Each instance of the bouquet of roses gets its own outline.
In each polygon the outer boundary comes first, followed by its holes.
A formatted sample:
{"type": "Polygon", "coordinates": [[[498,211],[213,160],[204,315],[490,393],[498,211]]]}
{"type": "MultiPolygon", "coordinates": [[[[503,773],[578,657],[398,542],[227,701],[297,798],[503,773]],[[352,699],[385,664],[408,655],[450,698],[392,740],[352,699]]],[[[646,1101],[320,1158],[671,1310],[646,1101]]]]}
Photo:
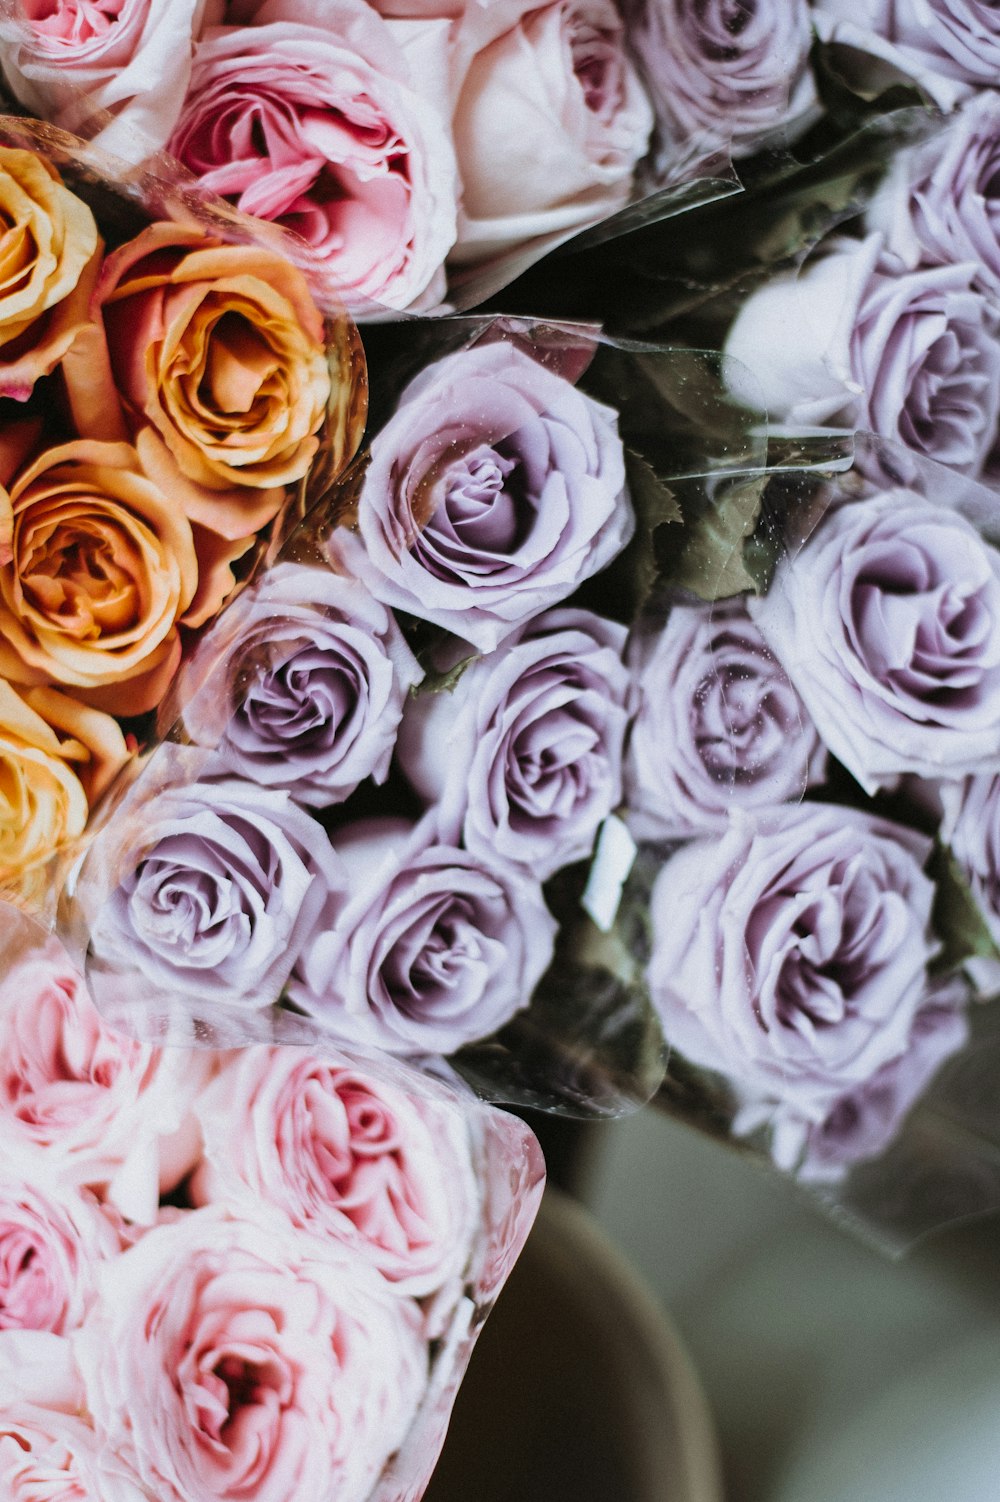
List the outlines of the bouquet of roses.
{"type": "Polygon", "coordinates": [[[715,507],[692,525],[709,543],[698,575],[683,566],[662,581],[633,638],[639,700],[626,766],[626,817],[640,844],[634,901],[648,911],[644,972],[672,1054],[663,1100],[719,1131],[755,1141],[780,1166],[890,1238],[911,1235],[953,1215],[995,1207],[1000,1189],[987,1144],[996,1140],[996,1107],[984,1088],[994,1064],[998,960],[996,788],[1000,774],[1000,534],[988,491],[877,440],[858,438],[855,458],[834,472],[784,472],[715,490],[715,507]]]}
{"type": "Polygon", "coordinates": [[[452,349],[441,357],[442,324],[429,340],[440,356],[426,364],[426,337],[417,335],[400,388],[381,361],[372,404],[384,420],[368,450],[204,638],[160,711],[161,743],[91,847],[63,910],[97,1002],[115,1020],[149,1036],[197,1027],[225,1045],[256,1037],[327,1036],[405,1056],[444,1055],[493,1039],[464,1062],[491,1093],[567,1098],[584,1107],[651,1090],[663,1066],[646,997],[585,957],[580,929],[613,915],[631,844],[617,810],[635,686],[625,656],[632,596],[658,527],[672,516],[670,495],[649,461],[664,444],[671,381],[684,385],[667,354],[648,354],[644,401],[629,402],[624,378],[643,375],[639,356],[602,344],[592,332],[500,321],[448,326],[452,349]],[[588,392],[622,390],[619,412],[588,392]],[[567,974],[578,976],[576,1007],[566,1007],[567,974]]]}
{"type": "Polygon", "coordinates": [[[809,57],[812,34],[807,0],[745,8],[745,13],[669,0],[617,6],[610,0],[504,0],[487,5],[424,0],[125,0],[96,8],[86,0],[69,0],[53,11],[18,0],[5,0],[0,17],[4,75],[13,94],[33,112],[98,140],[103,148],[133,162],[165,151],[206,191],[296,232],[353,307],[428,307],[447,298],[469,306],[561,239],[620,215],[631,204],[648,220],[737,187],[729,161],[802,129],[818,111],[809,57]]]}
{"type": "Polygon", "coordinates": [[[446,1085],[384,1062],[296,1048],[252,1048],[230,1054],[136,1043],[108,1029],[59,945],[13,909],[0,909],[3,979],[0,989],[0,1136],[4,1145],[0,1186],[0,1469],[7,1492],[29,1501],[67,1492],[90,1502],[168,1497],[183,1502],[256,1496],[277,1502],[309,1497],[347,1502],[419,1496],[431,1471],[475,1335],[524,1240],[541,1192],[544,1169],[529,1130],[446,1085]]]}
{"type": "Polygon", "coordinates": [[[44,137],[20,121],[7,121],[0,146],[0,246],[8,271],[0,300],[0,752],[4,769],[0,837],[0,879],[8,892],[39,903],[48,895],[47,862],[82,836],[90,811],[148,733],[150,713],[162,699],[183,657],[253,563],[253,549],[306,485],[340,470],[358,444],[366,391],[360,349],[350,321],[320,315],[302,273],[240,220],[197,219],[152,178],[117,198],[98,155],[52,131],[44,137]]]}

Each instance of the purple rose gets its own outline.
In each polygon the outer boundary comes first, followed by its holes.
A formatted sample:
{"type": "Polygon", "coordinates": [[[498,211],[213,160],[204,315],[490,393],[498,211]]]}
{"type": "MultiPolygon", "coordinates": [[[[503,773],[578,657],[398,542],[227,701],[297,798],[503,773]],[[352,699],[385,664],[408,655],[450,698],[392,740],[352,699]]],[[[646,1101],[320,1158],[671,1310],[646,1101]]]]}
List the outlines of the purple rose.
{"type": "Polygon", "coordinates": [[[749,601],[750,613],[798,691],[826,745],[870,794],[902,773],[947,777],[995,766],[1000,755],[1000,556],[963,517],[902,488],[830,511],[796,558],[780,564],[767,596],[749,601]]]}
{"type": "Polygon", "coordinates": [[[650,912],[654,940],[647,981],[668,1042],[691,1062],[726,1075],[741,1094],[762,1095],[815,1117],[847,1092],[863,1084],[906,1049],[915,1016],[925,997],[928,964],[938,948],[929,926],[934,887],[920,869],[931,843],[908,830],[848,808],[806,804],[780,807],[754,816],[737,814],[724,837],[693,841],[665,863],[653,887],[650,912]]]}
{"type": "Polygon", "coordinates": [[[357,534],[338,529],[330,547],[378,599],[451,630],[484,651],[491,650],[528,618],[571,594],[581,582],[604,567],[627,544],[635,524],[625,489],[624,455],[615,414],[509,342],[501,340],[464,349],[428,367],[404,392],[395,414],[374,441],[359,505],[357,534]]]}
{"type": "Polygon", "coordinates": [[[428,819],[414,827],[398,820],[376,820],[353,825],[338,835],[338,850],[349,871],[350,899],[333,925],[315,937],[289,990],[294,1003],[347,1042],[379,1047],[396,1054],[450,1053],[464,1044],[491,1035],[529,1002],[533,991],[552,958],[556,926],[543,901],[539,883],[527,875],[438,842],[428,819]]]}
{"type": "Polygon", "coordinates": [[[963,106],[948,129],[894,157],[886,180],[867,213],[867,221],[872,228],[884,233],[887,247],[907,265],[973,263],[977,265],[976,285],[996,300],[1000,295],[1000,98],[994,93],[983,93],[973,97],[963,106]]]}
{"type": "Polygon", "coordinates": [[[185,730],[195,743],[216,748],[219,762],[229,771],[263,785],[288,789],[299,802],[322,807],[344,800],[368,776],[385,781],[406,694],[423,674],[388,610],[373,599],[362,585],[324,569],[281,563],[230,605],[202,642],[189,670],[189,680],[201,683],[182,713],[185,730]]]}
{"type": "Polygon", "coordinates": [[[906,1117],[946,1060],[964,1046],[970,1033],[964,1011],[965,989],[960,980],[940,989],[916,1014],[905,1049],[883,1066],[870,1079],[837,1098],[814,1119],[786,1107],[765,1101],[746,1104],[733,1121],[733,1132],[741,1136],[767,1125],[771,1130],[771,1154],[777,1166],[810,1183],[836,1183],[855,1165],[880,1156],[898,1136],[906,1117]]]}
{"type": "MultiPolygon", "coordinates": [[[[109,860],[121,877],[97,909],[91,928],[90,973],[99,996],[105,972],[139,975],[161,994],[254,1010],[276,1003],[297,959],[316,929],[329,924],[345,885],[344,872],[323,828],[282,792],[234,779],[167,787],[132,809],[119,810],[103,838],[122,841],[109,860]]],[[[182,758],[176,769],[183,776],[182,758]]]]}
{"type": "Polygon", "coordinates": [[[626,629],[584,610],[561,610],[545,613],[495,651],[467,666],[452,691],[420,695],[407,706],[397,752],[405,773],[426,801],[434,804],[439,836],[489,860],[494,855],[529,870],[543,881],[561,867],[589,855],[599,825],[621,800],[623,743],[629,714],[630,676],[622,662],[626,629]]]}
{"type": "Polygon", "coordinates": [[[866,0],[813,0],[814,23],[821,39],[868,53],[920,84],[940,107],[948,109],[972,86],[995,85],[1000,74],[1000,13],[994,0],[866,0]]]}
{"type": "Polygon", "coordinates": [[[806,116],[817,100],[808,60],[812,37],[809,7],[805,0],[656,0],[642,0],[637,6],[631,41],[642,62],[656,109],[665,117],[669,135],[705,145],[728,145],[734,156],[748,155],[769,134],[806,116]]]}
{"type": "Polygon", "coordinates": [[[662,632],[638,638],[631,658],[639,690],[639,707],[631,735],[626,766],[626,788],[630,827],[639,838],[664,839],[724,829],[733,807],[758,808],[799,799],[807,787],[821,779],[826,756],[796,692],[748,616],[744,602],[735,600],[711,605],[674,606],[662,632]]]}
{"type": "MultiPolygon", "coordinates": [[[[724,353],[748,367],[756,380],[744,393],[749,406],[762,402],[771,419],[796,424],[827,424],[870,430],[973,477],[980,475],[996,444],[1000,413],[1000,312],[976,289],[981,271],[976,260],[906,271],[895,257],[883,253],[880,234],[861,241],[837,239],[800,273],[775,277],[746,300],[729,333],[724,353]]],[[[743,396],[742,371],[736,368],[726,374],[737,396],[743,396]]]]}

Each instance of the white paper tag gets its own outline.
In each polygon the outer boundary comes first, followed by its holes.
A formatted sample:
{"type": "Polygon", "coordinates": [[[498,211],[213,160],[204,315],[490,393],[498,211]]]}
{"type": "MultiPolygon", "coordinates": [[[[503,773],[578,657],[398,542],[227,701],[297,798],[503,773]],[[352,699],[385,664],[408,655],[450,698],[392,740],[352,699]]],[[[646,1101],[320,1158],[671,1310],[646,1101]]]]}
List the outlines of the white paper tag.
{"type": "Polygon", "coordinates": [[[602,932],[609,932],[616,918],[624,884],[632,868],[637,852],[637,846],[624,822],[615,815],[610,815],[602,824],[581,905],[602,932]]]}

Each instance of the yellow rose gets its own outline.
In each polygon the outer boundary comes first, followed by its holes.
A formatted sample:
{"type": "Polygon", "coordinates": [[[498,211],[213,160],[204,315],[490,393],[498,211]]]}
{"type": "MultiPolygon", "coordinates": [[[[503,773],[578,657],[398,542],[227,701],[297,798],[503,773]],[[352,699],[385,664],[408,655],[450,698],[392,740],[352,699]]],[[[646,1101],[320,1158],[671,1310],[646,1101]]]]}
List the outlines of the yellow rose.
{"type": "Polygon", "coordinates": [[[113,719],[49,689],[28,690],[22,694],[0,678],[0,884],[17,885],[34,870],[44,882],[41,866],[84,834],[90,806],[129,757],[122,733],[113,719]]]}
{"type": "Polygon", "coordinates": [[[15,682],[34,685],[53,683],[71,688],[79,699],[115,714],[135,715],[157,704],[178,663],[181,647],[177,625],[198,594],[198,565],[191,525],[176,505],[144,472],[140,453],[130,445],[77,440],[45,452],[13,481],[9,491],[13,517],[10,562],[0,567],[0,674],[15,682]]]}
{"type": "Polygon", "coordinates": [[[0,396],[26,400],[36,380],[52,371],[89,318],[88,305],[97,276],[100,242],[91,209],[64,186],[55,170],[33,152],[0,146],[0,396]]]}
{"type": "MultiPolygon", "coordinates": [[[[332,389],[322,319],[301,273],[281,256],[256,246],[213,243],[198,231],[171,224],[155,224],[105,259],[94,300],[102,313],[113,380],[135,424],[151,423],[185,477],[209,491],[229,491],[234,486],[272,490],[303,478],[315,456],[329,405],[346,431],[346,414],[357,406],[332,389]]],[[[364,372],[338,364],[336,381],[361,385],[364,372]]],[[[211,513],[204,507],[193,520],[212,526],[211,513]]],[[[236,535],[231,519],[216,528],[231,537],[236,535]]],[[[278,490],[270,514],[274,515],[283,497],[278,490]]]]}

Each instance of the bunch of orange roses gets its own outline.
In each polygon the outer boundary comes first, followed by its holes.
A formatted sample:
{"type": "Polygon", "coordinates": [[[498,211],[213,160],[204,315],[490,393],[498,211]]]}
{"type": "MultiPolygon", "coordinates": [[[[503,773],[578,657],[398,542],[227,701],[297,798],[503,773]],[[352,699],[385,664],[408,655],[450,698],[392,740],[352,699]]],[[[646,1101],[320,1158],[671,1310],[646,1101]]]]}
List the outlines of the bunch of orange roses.
{"type": "Polygon", "coordinates": [[[255,543],[308,474],[321,445],[335,472],[357,446],[363,371],[324,319],[301,272],[287,258],[256,242],[227,243],[193,222],[152,222],[136,236],[109,249],[87,202],[35,151],[0,143],[0,884],[22,893],[34,872],[41,891],[47,862],[83,834],[91,808],[136,748],[134,721],[161,702],[189,644],[231,593],[255,543]]]}

